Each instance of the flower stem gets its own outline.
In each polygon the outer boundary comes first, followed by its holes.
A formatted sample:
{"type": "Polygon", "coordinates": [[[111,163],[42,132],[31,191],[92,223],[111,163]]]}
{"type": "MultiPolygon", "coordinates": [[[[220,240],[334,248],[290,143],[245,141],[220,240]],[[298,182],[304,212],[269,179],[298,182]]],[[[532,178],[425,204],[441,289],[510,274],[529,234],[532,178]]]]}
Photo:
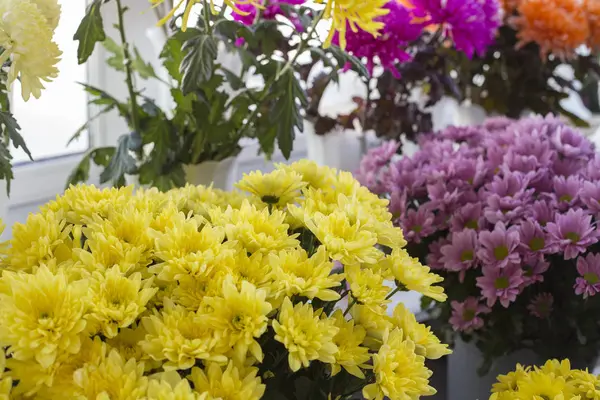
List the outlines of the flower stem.
{"type": "Polygon", "coordinates": [[[390,299],[397,293],[401,291],[401,289],[400,287],[396,287],[395,289],[386,296],[385,300],[389,300],[390,299]]]}
{"type": "Polygon", "coordinates": [[[349,304],[347,308],[343,314],[343,316],[346,316],[354,305],[357,303],[357,299],[353,297],[352,296],[352,300],[349,304]]]}
{"type": "MultiPolygon", "coordinates": [[[[123,15],[125,11],[121,4],[121,0],[116,0],[118,15],[118,28],[123,50],[125,72],[126,74],[126,82],[130,99],[130,110],[131,126],[134,132],[141,135],[137,108],[137,96],[134,88],[133,79],[133,73],[131,56],[129,50],[129,45],[126,38],[123,15]]],[[[141,158],[143,154],[141,148],[138,155],[141,158]]]]}

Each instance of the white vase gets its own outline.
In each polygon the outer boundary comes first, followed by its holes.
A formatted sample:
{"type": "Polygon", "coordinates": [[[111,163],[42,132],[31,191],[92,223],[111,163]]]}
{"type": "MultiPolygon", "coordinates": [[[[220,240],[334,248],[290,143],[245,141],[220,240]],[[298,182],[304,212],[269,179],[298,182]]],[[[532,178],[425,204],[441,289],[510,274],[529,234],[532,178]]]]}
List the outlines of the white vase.
{"type": "Polygon", "coordinates": [[[200,185],[209,186],[212,184],[213,188],[224,190],[230,190],[232,189],[235,177],[236,157],[230,157],[220,161],[209,161],[194,165],[185,165],[184,169],[186,176],[186,181],[193,185],[200,185]]]}
{"type": "Polygon", "coordinates": [[[457,338],[452,354],[448,356],[448,386],[447,390],[448,396],[447,400],[488,400],[490,396],[491,387],[497,381],[497,376],[515,370],[516,364],[529,365],[541,365],[546,361],[529,350],[522,350],[515,352],[496,360],[487,374],[483,376],[478,376],[477,369],[483,362],[482,354],[473,342],[467,343],[457,338]]]}
{"type": "Polygon", "coordinates": [[[320,165],[335,168],[341,170],[353,172],[358,169],[364,150],[365,145],[360,134],[353,130],[340,129],[336,129],[323,135],[316,135],[312,122],[304,121],[304,134],[307,146],[307,152],[308,158],[320,165]]]}

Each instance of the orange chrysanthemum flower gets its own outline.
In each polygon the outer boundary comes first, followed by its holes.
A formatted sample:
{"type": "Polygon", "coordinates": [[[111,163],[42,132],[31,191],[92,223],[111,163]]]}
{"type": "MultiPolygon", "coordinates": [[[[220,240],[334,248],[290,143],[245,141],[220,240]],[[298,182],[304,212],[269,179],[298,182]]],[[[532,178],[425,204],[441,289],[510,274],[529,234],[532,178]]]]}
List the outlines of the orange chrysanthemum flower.
{"type": "Polygon", "coordinates": [[[534,42],[538,43],[541,49],[541,57],[545,58],[550,52],[563,59],[572,57],[579,46],[586,43],[590,35],[589,23],[586,11],[579,0],[522,0],[518,7],[519,16],[512,19],[518,31],[519,42],[518,47],[534,42]]]}
{"type": "Polygon", "coordinates": [[[588,44],[592,49],[600,50],[600,0],[586,0],[586,9],[588,16],[589,22],[590,34],[588,44]]]}
{"type": "Polygon", "coordinates": [[[511,16],[513,13],[518,7],[521,2],[521,0],[500,0],[500,2],[505,13],[505,15],[511,16]]]}

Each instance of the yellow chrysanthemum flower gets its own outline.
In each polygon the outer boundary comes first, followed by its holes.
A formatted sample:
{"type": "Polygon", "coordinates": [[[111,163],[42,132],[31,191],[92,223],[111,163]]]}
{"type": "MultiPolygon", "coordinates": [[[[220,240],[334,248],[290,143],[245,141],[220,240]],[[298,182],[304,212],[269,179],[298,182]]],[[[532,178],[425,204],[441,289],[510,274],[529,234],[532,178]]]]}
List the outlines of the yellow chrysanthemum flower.
{"type": "Polygon", "coordinates": [[[267,330],[268,320],[267,315],[272,311],[272,305],[266,301],[267,293],[264,289],[258,289],[249,282],[242,282],[240,291],[235,285],[233,280],[230,276],[223,284],[221,296],[204,299],[206,303],[212,310],[210,317],[212,324],[220,331],[230,347],[233,348],[235,359],[240,362],[245,360],[248,352],[260,362],[263,358],[262,348],[256,340],[267,330]]]}
{"type": "Polygon", "coordinates": [[[298,295],[312,299],[317,298],[326,301],[334,301],[340,299],[340,294],[331,289],[341,285],[344,275],[336,273],[332,275],[333,263],[329,261],[324,247],[320,246],[314,255],[309,258],[305,250],[301,248],[286,250],[276,253],[269,254],[269,262],[273,269],[273,288],[276,297],[281,297],[298,295]]]}
{"type": "Polygon", "coordinates": [[[252,194],[269,206],[284,207],[288,204],[296,202],[301,193],[301,191],[307,184],[299,173],[291,170],[278,169],[272,172],[265,174],[259,171],[252,172],[244,175],[243,179],[234,185],[239,189],[252,194]]]}
{"type": "MultiPolygon", "coordinates": [[[[259,288],[269,289],[273,280],[272,266],[267,255],[259,252],[249,255],[241,250],[236,256],[234,261],[227,267],[227,274],[232,277],[238,289],[241,289],[243,282],[248,282],[259,288]]],[[[268,298],[272,297],[273,293],[268,292],[268,298]]]]}
{"type": "Polygon", "coordinates": [[[376,237],[371,231],[363,230],[360,224],[352,225],[346,213],[339,211],[326,215],[317,212],[312,215],[305,215],[304,211],[301,207],[289,206],[289,212],[300,220],[303,220],[307,227],[325,247],[331,258],[346,265],[351,265],[359,263],[375,264],[383,257],[383,253],[373,246],[378,242],[376,237]]]}
{"type": "Polygon", "coordinates": [[[140,273],[135,273],[129,277],[125,276],[116,266],[102,273],[96,272],[90,277],[89,292],[89,310],[85,317],[88,322],[87,331],[93,334],[100,333],[109,338],[116,337],[119,329],[129,327],[146,309],[146,304],[159,289],[152,287],[152,279],[143,281],[140,273]]]}
{"type": "Polygon", "coordinates": [[[38,214],[30,214],[25,224],[17,223],[13,226],[12,237],[9,242],[10,246],[7,250],[6,264],[9,269],[31,272],[34,267],[52,260],[58,263],[71,259],[72,250],[75,245],[71,236],[72,226],[68,225],[63,212],[55,212],[49,211],[38,214]]]}
{"type": "Polygon", "coordinates": [[[80,388],[83,394],[83,398],[90,399],[115,399],[126,400],[141,399],[145,396],[148,384],[148,379],[143,376],[144,371],[144,367],[143,363],[138,363],[132,358],[127,361],[115,350],[111,350],[109,354],[98,363],[87,363],[73,374],[73,380],[80,388]]]}
{"type": "Polygon", "coordinates": [[[384,336],[383,344],[377,354],[373,355],[373,368],[375,375],[375,382],[366,386],[363,391],[364,397],[370,400],[382,400],[386,398],[392,400],[417,399],[421,397],[435,394],[436,390],[429,385],[429,378],[433,373],[424,366],[425,357],[416,354],[414,343],[403,336],[402,330],[395,329],[384,336]]]}
{"type": "Polygon", "coordinates": [[[404,249],[396,249],[385,261],[388,265],[396,281],[403,285],[406,289],[418,292],[437,301],[444,302],[447,298],[442,286],[432,286],[443,281],[442,277],[434,273],[430,273],[430,268],[421,264],[418,259],[411,257],[404,249]]]}
{"type": "Polygon", "coordinates": [[[371,0],[367,1],[347,0],[316,0],[320,3],[326,3],[326,7],[324,11],[324,19],[332,19],[332,27],[325,42],[326,47],[330,45],[335,33],[339,33],[339,42],[342,49],[346,48],[346,32],[349,27],[354,33],[360,29],[371,34],[377,38],[379,32],[384,26],[383,22],[379,21],[378,18],[385,15],[390,11],[384,7],[388,0],[371,0]]]}
{"type": "Polygon", "coordinates": [[[81,343],[80,333],[85,329],[86,323],[83,318],[85,285],[77,283],[70,283],[62,270],[53,274],[43,265],[33,274],[4,272],[0,284],[2,291],[0,295],[0,346],[8,348],[7,353],[17,360],[35,360],[44,368],[51,366],[61,352],[74,354],[79,351],[81,343]]]}
{"type": "Polygon", "coordinates": [[[288,173],[293,172],[300,174],[303,182],[307,183],[307,187],[322,190],[327,190],[332,191],[335,181],[337,170],[324,166],[320,166],[315,162],[307,159],[303,159],[290,165],[281,163],[276,164],[276,169],[288,172],[288,173]]]}
{"type": "Polygon", "coordinates": [[[163,313],[156,312],[151,316],[142,318],[142,322],[147,334],[144,340],[139,343],[140,347],[153,359],[157,361],[166,361],[163,365],[166,370],[178,369],[182,370],[190,368],[195,365],[196,360],[210,360],[222,363],[227,361],[226,357],[221,354],[228,349],[222,346],[222,341],[217,335],[213,326],[205,321],[205,316],[186,310],[182,307],[176,305],[169,301],[165,301],[163,313]]]}
{"type": "Polygon", "coordinates": [[[225,212],[218,209],[211,209],[210,214],[211,220],[215,225],[224,227],[228,239],[232,241],[237,241],[240,246],[250,253],[261,252],[266,253],[273,251],[296,247],[300,244],[297,239],[297,234],[290,235],[288,231],[289,225],[284,223],[285,215],[283,212],[276,210],[270,211],[266,209],[259,210],[253,205],[246,200],[239,209],[228,208],[225,212]]]}
{"type": "Polygon", "coordinates": [[[275,340],[282,342],[289,353],[288,357],[289,365],[292,371],[297,371],[302,367],[308,367],[312,360],[317,360],[331,364],[335,364],[335,355],[338,349],[333,340],[339,329],[334,324],[333,320],[321,318],[319,314],[315,312],[310,304],[299,303],[293,306],[290,299],[286,297],[280,310],[278,319],[272,322],[275,333],[275,340]]]}
{"type": "Polygon", "coordinates": [[[190,311],[197,311],[203,304],[203,299],[208,296],[215,296],[220,294],[222,285],[225,275],[213,269],[211,273],[203,276],[184,276],[172,287],[168,295],[175,304],[180,305],[190,311]]]}
{"type": "Polygon", "coordinates": [[[53,39],[55,25],[56,10],[51,10],[50,2],[44,1],[21,0],[17,1],[0,1],[0,13],[3,17],[0,23],[0,46],[4,51],[0,57],[0,64],[4,64],[7,60],[11,58],[11,65],[8,75],[8,86],[19,78],[22,88],[22,97],[26,102],[32,94],[35,98],[39,98],[44,87],[42,81],[49,82],[58,76],[57,64],[62,53],[53,39]]]}
{"type": "Polygon", "coordinates": [[[61,7],[57,0],[31,0],[39,9],[46,19],[47,23],[53,31],[57,28],[61,13],[61,7]]]}
{"type": "Polygon", "coordinates": [[[207,394],[206,400],[220,399],[235,400],[260,400],[265,392],[265,386],[257,376],[258,368],[245,368],[235,365],[231,360],[224,369],[215,363],[207,363],[204,370],[196,367],[192,369],[190,379],[194,385],[195,390],[202,394],[207,394]]]}
{"type": "Polygon", "coordinates": [[[168,375],[166,376],[170,379],[165,379],[165,373],[161,380],[151,379],[148,384],[147,395],[144,399],[147,400],[203,400],[207,396],[201,397],[200,393],[196,392],[191,388],[190,383],[187,379],[181,379],[178,374],[168,375]]]}
{"type": "Polygon", "coordinates": [[[493,384],[492,389],[492,393],[497,393],[507,391],[516,391],[518,388],[518,382],[524,378],[530,370],[530,367],[525,368],[521,365],[517,364],[515,371],[510,372],[507,374],[498,376],[498,382],[493,384]]]}
{"type": "Polygon", "coordinates": [[[335,326],[339,329],[333,340],[338,349],[335,355],[335,363],[331,364],[332,370],[332,376],[337,375],[343,367],[349,373],[361,379],[365,378],[361,368],[366,368],[367,364],[370,359],[369,350],[367,347],[363,347],[362,345],[366,336],[366,331],[361,325],[355,325],[354,320],[346,321],[341,310],[336,310],[331,317],[334,322],[335,326]]]}
{"type": "MultiPolygon", "coordinates": [[[[134,328],[127,328],[119,329],[118,335],[105,341],[112,349],[116,349],[124,358],[129,359],[134,358],[138,361],[145,361],[149,359],[142,349],[140,343],[146,337],[147,331],[141,326],[134,328]]],[[[148,370],[153,368],[153,362],[145,362],[145,369],[148,370]]],[[[154,365],[155,368],[160,365],[154,365]]]]}
{"type": "Polygon", "coordinates": [[[352,307],[350,312],[355,322],[366,329],[367,332],[367,336],[364,343],[370,348],[376,350],[380,347],[386,332],[393,329],[393,325],[387,315],[386,309],[383,307],[370,307],[356,304],[352,307]]]}
{"type": "Polygon", "coordinates": [[[576,393],[581,395],[583,399],[596,399],[600,398],[600,377],[592,374],[587,371],[577,370],[573,370],[571,373],[571,383],[573,386],[576,393]]]}
{"type": "Polygon", "coordinates": [[[368,268],[362,268],[359,264],[345,267],[346,277],[349,283],[352,296],[359,304],[376,307],[382,306],[390,302],[386,298],[390,291],[390,288],[384,285],[384,277],[368,268]]]}
{"type": "Polygon", "coordinates": [[[536,370],[531,372],[518,382],[518,389],[517,394],[518,398],[540,400],[544,399],[553,400],[571,400],[575,394],[574,387],[563,377],[545,373],[539,370],[536,370]]]}
{"type": "Polygon", "coordinates": [[[435,335],[428,326],[418,323],[414,315],[400,302],[395,308],[393,314],[392,321],[397,327],[401,329],[406,337],[415,343],[415,350],[418,355],[421,355],[428,359],[438,359],[453,352],[448,349],[448,345],[442,343],[435,335]]]}
{"type": "Polygon", "coordinates": [[[6,357],[4,351],[0,351],[0,400],[10,400],[11,398],[10,396],[12,388],[12,379],[5,374],[6,364],[6,357]]]}

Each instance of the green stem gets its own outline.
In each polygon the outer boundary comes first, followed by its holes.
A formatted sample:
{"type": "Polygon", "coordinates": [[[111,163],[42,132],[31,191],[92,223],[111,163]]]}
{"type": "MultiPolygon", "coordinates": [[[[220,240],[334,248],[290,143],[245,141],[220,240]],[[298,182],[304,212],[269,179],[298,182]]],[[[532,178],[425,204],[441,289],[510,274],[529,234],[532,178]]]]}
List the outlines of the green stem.
{"type": "Polygon", "coordinates": [[[392,292],[387,295],[389,296],[386,296],[385,300],[388,300],[392,298],[390,297],[392,297],[397,293],[401,291],[401,288],[397,287],[392,291],[392,292]]]}
{"type": "Polygon", "coordinates": [[[349,304],[347,308],[343,314],[343,316],[346,316],[354,305],[357,303],[357,299],[353,297],[351,302],[349,304]]]}
{"type": "Polygon", "coordinates": [[[208,34],[208,35],[212,35],[212,28],[210,22],[210,14],[211,12],[207,4],[205,3],[203,7],[203,17],[205,25],[205,29],[208,34]]]}
{"type": "MultiPolygon", "coordinates": [[[[118,28],[123,49],[125,71],[126,75],[126,82],[130,98],[130,104],[131,124],[134,132],[141,135],[139,120],[137,110],[137,96],[134,88],[133,79],[133,71],[131,65],[131,56],[129,50],[129,45],[126,38],[123,15],[125,10],[123,8],[120,0],[116,0],[116,3],[118,11],[118,28]]],[[[140,149],[138,156],[142,156],[142,150],[140,149]]]]}

